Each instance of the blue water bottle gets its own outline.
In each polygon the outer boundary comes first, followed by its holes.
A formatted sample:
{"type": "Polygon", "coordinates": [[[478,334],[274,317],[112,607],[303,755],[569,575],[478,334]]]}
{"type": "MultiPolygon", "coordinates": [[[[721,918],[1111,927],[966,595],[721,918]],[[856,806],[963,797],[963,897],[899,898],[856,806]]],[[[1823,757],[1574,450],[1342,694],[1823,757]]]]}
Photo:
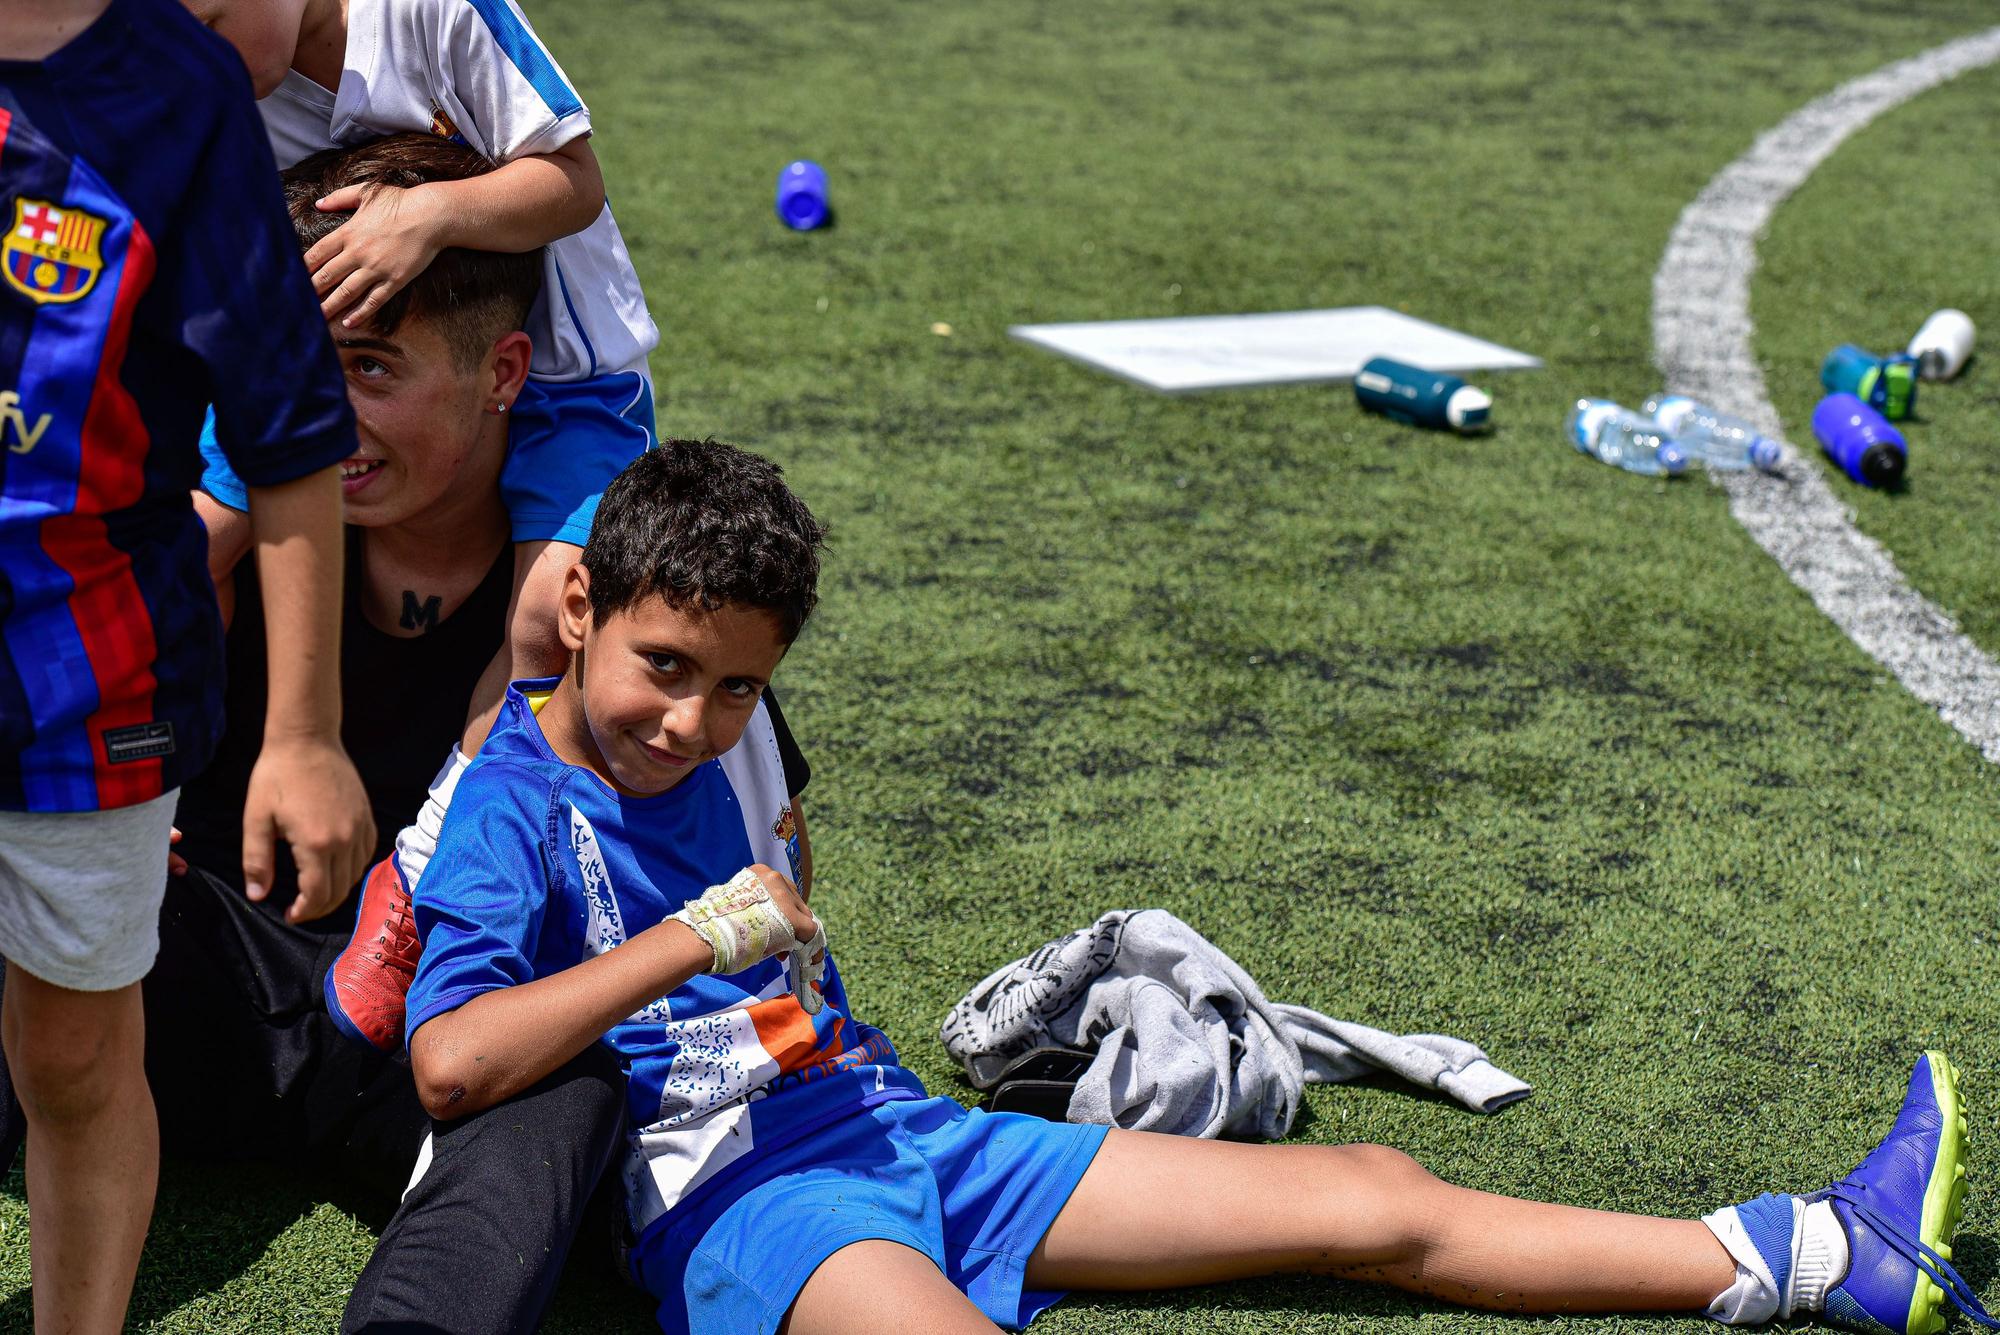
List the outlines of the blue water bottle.
{"type": "Polygon", "coordinates": [[[1916,358],[1901,354],[1880,358],[1853,344],[1841,344],[1823,362],[1821,373],[1822,386],[1831,394],[1852,394],[1865,401],[1889,420],[1902,420],[1914,411],[1918,378],[1916,358]]]}
{"type": "Polygon", "coordinates": [[[1902,477],[1907,463],[1907,447],[1903,437],[1881,414],[1852,393],[1837,393],[1826,396],[1816,407],[1811,420],[1814,432],[1829,457],[1853,480],[1866,486],[1889,487],[1902,477]]]}
{"type": "Polygon", "coordinates": [[[1465,435],[1485,430],[1490,424],[1491,396],[1455,376],[1426,370],[1378,356],[1367,362],[1356,375],[1352,385],[1358,402],[1364,408],[1384,414],[1397,421],[1429,427],[1448,427],[1465,435]]]}
{"type": "Polygon", "coordinates": [[[825,224],[830,215],[827,177],[823,168],[813,160],[797,160],[790,163],[778,174],[775,196],[775,211],[782,222],[796,230],[812,230],[825,224]]]}

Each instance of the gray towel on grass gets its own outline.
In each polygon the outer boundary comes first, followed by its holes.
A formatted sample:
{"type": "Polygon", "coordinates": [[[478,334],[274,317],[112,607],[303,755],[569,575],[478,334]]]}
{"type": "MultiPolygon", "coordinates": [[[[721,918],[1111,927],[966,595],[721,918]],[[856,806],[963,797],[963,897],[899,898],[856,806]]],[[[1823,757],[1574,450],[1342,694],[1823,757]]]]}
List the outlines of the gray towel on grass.
{"type": "Polygon", "coordinates": [[[1118,910],[990,974],[951,1010],[942,1028],[943,1043],[978,1088],[990,1088],[1011,1059],[1039,1047],[1094,1048],[1096,1057],[1073,1091],[1067,1120],[1202,1137],[1283,1138],[1294,1120],[1304,1084],[1349,1081],[1380,1070],[1446,1094],[1473,1111],[1492,1112],[1530,1093],[1530,1086],[1492,1064],[1479,1047],[1459,1039],[1433,1034],[1396,1035],[1296,1006],[1272,1003],[1239,965],[1176,916],[1161,910],[1118,910]]]}

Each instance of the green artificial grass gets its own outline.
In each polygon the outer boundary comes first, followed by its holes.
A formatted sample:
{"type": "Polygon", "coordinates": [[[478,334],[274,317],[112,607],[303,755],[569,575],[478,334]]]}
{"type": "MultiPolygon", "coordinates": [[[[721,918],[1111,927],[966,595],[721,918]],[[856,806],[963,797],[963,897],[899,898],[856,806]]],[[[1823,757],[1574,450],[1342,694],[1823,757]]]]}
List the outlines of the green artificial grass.
{"type": "MultiPolygon", "coordinates": [[[[1828,624],[1734,523],[1716,487],[1635,478],[1585,460],[1558,439],[1564,409],[1586,393],[1636,403],[1650,391],[1650,278],[1678,211],[1759,133],[1837,83],[1991,22],[1988,5],[1756,4],[1163,3],[664,7],[632,0],[577,0],[531,12],[589,101],[617,214],[664,331],[655,361],[664,430],[724,437],[772,455],[835,531],[820,612],[779,673],[788,715],[816,766],[806,802],[823,907],[852,999],[934,1089],[968,1098],[935,1037],[944,1010],[984,972],[1113,907],[1168,907],[1238,958],[1274,997],[1387,1027],[1469,1036],[1537,1092],[1493,1119],[1379,1084],[1311,1090],[1294,1140],[1383,1140],[1466,1185],[1608,1208],[1687,1215],[1769,1188],[1810,1189],[1843,1172],[1885,1131],[1916,1051],[1942,1045],[1965,1070],[1975,1156],[2000,1139],[2000,934],[1991,887],[2000,811],[1992,768],[1828,624]],[[1343,386],[1159,397],[1008,340],[1009,323],[1316,307],[1380,302],[1539,354],[1546,371],[1490,377],[1500,429],[1486,440],[1422,433],[1360,414],[1343,386]],[[826,163],[839,216],[831,231],[789,234],[769,210],[776,170],[798,155],[826,163]]],[[[2000,97],[1992,70],[1921,98],[1856,137],[1775,217],[1754,288],[1759,354],[1791,439],[1807,446],[1819,355],[1842,338],[1892,348],[1939,304],[2000,329],[1985,231],[1996,189],[1975,149],[2000,97]]],[[[170,1165],[133,1307],[136,1327],[165,1333],[331,1329],[385,1208],[273,1170],[170,1165]]],[[[1926,388],[1903,495],[1844,493],[1917,584],[1995,650],[1991,372],[1976,362],[1962,385],[1926,388]]],[[[1072,1298],[1035,1327],[1061,1332],[1518,1331],[1522,1324],[1364,1287],[1290,1278],[1145,1297],[1072,1298]]],[[[592,1261],[573,1263],[548,1330],[644,1332],[649,1308],[592,1261]]],[[[26,1216],[17,1175],[0,1198],[0,1331],[28,1329],[26,1216]]],[[[1992,1294],[2000,1205],[1977,1181],[1956,1259],[1992,1294]]]]}
{"type": "MultiPolygon", "coordinates": [[[[1987,261],[2000,184],[1960,147],[2000,110],[2000,71],[1989,69],[1966,76],[1873,123],[1819,170],[1780,215],[1765,246],[1752,309],[1772,395],[1792,438],[1811,447],[1810,411],[1820,396],[1819,362],[1839,342],[1854,342],[1880,353],[1899,352],[1930,311],[1947,305],[2000,317],[2000,271],[1987,261]]],[[[1840,484],[1864,530],[1886,545],[1913,584],[1945,608],[1989,652],[2000,648],[2000,605],[1992,595],[2000,576],[2000,552],[1989,539],[2000,514],[2000,439],[1993,428],[2000,399],[2000,365],[1976,346],[1974,358],[1953,382],[1921,386],[1915,419],[1898,424],[1910,446],[1909,470],[1902,488],[1882,493],[1840,484]]]]}

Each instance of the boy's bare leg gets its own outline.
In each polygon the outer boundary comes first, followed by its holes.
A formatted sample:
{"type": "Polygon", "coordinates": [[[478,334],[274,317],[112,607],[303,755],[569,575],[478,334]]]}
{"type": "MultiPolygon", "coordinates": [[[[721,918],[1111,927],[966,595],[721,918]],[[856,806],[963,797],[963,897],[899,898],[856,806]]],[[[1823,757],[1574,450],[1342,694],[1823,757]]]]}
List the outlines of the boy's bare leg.
{"type": "Polygon", "coordinates": [[[848,1335],[859,1330],[876,1335],[989,1335],[998,1329],[946,1277],[928,1257],[901,1244],[877,1240],[848,1245],[824,1261],[805,1283],[778,1335],[848,1335]]]}
{"type": "Polygon", "coordinates": [[[1735,1280],[1735,1263],[1703,1223],[1601,1212],[1495,1196],[1446,1184],[1398,1151],[1370,1144],[1333,1147],[1234,1144],[1113,1130],[1029,1263],[1026,1282],[1033,1289],[1146,1289],[1196,1284],[1287,1271],[1378,1281],[1452,1302],[1490,1309],[1527,1312],[1684,1311],[1703,1309],[1735,1280]]]}
{"type": "Polygon", "coordinates": [[[159,1157],[156,1113],[143,1069],[144,1018],[139,984],[107,992],[78,992],[56,986],[10,966],[0,1016],[0,1037],[28,1126],[26,1174],[31,1217],[31,1270],[35,1327],[40,1331],[94,1335],[120,1331],[154,1202],[159,1157]]]}

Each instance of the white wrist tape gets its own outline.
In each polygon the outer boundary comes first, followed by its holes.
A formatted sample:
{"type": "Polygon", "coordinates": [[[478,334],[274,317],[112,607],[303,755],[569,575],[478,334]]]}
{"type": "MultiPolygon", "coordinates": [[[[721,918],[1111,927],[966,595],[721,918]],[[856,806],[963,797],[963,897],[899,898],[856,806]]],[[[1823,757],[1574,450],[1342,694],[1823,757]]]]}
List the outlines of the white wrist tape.
{"type": "Polygon", "coordinates": [[[776,954],[787,954],[792,991],[807,1014],[816,1013],[824,1003],[817,986],[825,974],[826,935],[823,923],[810,942],[799,942],[787,917],[774,905],[760,877],[747,868],[723,885],[715,886],[671,916],[693,930],[713,951],[712,974],[734,974],[776,954]]]}

